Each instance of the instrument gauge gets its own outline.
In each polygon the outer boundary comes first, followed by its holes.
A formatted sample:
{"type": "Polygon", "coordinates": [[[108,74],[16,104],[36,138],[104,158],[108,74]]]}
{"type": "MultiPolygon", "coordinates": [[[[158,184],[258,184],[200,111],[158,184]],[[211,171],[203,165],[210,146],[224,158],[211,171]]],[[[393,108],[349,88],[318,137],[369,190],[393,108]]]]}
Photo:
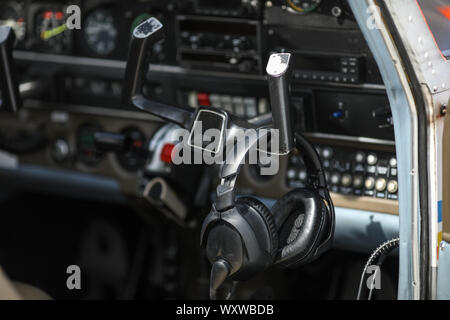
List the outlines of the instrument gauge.
{"type": "Polygon", "coordinates": [[[314,11],[320,6],[321,2],[321,0],[286,0],[286,3],[289,11],[297,13],[306,14],[314,11]]]}
{"type": "Polygon", "coordinates": [[[26,34],[26,24],[24,16],[19,6],[12,4],[5,4],[0,6],[0,26],[8,26],[12,28],[16,36],[17,41],[21,41],[25,38],[26,34]]]}
{"type": "Polygon", "coordinates": [[[92,52],[100,56],[106,56],[112,54],[115,50],[117,46],[118,32],[116,25],[114,16],[111,10],[103,9],[98,9],[93,11],[85,18],[85,22],[83,30],[83,34],[88,47],[92,52]]]}
{"type": "Polygon", "coordinates": [[[71,31],[67,28],[65,15],[63,10],[48,9],[39,11],[35,17],[36,42],[39,51],[42,51],[50,53],[63,53],[67,52],[71,45],[71,31]]]}

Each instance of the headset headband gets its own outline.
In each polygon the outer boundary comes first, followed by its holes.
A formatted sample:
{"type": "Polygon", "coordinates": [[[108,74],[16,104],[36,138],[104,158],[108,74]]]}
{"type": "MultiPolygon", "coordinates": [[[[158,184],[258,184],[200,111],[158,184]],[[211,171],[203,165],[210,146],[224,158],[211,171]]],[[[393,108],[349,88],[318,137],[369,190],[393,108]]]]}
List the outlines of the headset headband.
{"type": "MultiPolygon", "coordinates": [[[[306,167],[308,178],[308,186],[319,191],[319,194],[327,201],[329,205],[332,203],[328,192],[326,180],[321,160],[314,146],[302,135],[298,133],[295,133],[295,142],[296,148],[300,151],[306,167]]],[[[238,175],[243,164],[242,160],[237,169],[235,175],[222,178],[220,184],[217,188],[217,198],[215,202],[216,209],[219,211],[225,211],[233,207],[235,203],[235,183],[238,175]]],[[[245,153],[247,154],[251,148],[250,146],[245,153]]]]}

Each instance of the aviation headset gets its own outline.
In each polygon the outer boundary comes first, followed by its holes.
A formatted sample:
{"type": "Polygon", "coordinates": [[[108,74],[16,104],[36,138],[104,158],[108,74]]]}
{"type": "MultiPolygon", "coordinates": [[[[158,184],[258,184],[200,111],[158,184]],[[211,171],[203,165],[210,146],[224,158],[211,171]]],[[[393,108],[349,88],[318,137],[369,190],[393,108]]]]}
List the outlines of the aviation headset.
{"type": "Polygon", "coordinates": [[[308,180],[306,188],[299,188],[287,193],[275,203],[271,210],[254,197],[243,197],[236,200],[234,194],[234,183],[231,187],[231,192],[223,193],[219,191],[227,188],[222,181],[218,188],[218,195],[209,214],[204,221],[201,233],[201,245],[205,247],[207,256],[212,265],[210,295],[215,300],[216,291],[227,278],[243,281],[274,264],[288,268],[304,265],[316,259],[331,246],[334,233],[334,207],[328,191],[324,172],[321,161],[313,145],[301,134],[295,134],[295,146],[301,152],[308,174],[308,180]]]}

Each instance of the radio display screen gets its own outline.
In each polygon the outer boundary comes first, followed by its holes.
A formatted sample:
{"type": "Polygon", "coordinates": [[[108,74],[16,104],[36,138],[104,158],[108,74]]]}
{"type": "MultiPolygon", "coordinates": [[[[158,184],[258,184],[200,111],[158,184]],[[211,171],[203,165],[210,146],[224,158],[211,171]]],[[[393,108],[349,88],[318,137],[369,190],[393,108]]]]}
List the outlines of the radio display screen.
{"type": "Polygon", "coordinates": [[[437,44],[441,51],[443,56],[445,56],[448,60],[450,57],[450,0],[417,0],[418,3],[423,13],[425,19],[435,39],[437,44]]]}
{"type": "Polygon", "coordinates": [[[323,57],[299,55],[298,54],[293,57],[292,62],[295,70],[306,70],[328,72],[333,72],[340,73],[342,68],[340,59],[333,57],[323,57]]]}
{"type": "Polygon", "coordinates": [[[197,0],[197,6],[202,9],[217,9],[221,10],[228,9],[237,9],[241,6],[242,2],[241,0],[219,0],[221,1],[213,0],[197,0]]]}

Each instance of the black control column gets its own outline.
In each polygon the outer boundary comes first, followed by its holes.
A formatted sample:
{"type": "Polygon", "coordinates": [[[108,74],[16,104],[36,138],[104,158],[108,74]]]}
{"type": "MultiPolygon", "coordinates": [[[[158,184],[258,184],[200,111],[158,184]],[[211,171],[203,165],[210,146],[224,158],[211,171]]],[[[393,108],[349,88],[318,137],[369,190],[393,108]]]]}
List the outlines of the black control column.
{"type": "Polygon", "coordinates": [[[12,55],[15,39],[15,35],[11,27],[5,26],[0,26],[0,87],[1,91],[0,110],[13,112],[17,112],[20,108],[22,103],[20,96],[18,83],[17,81],[14,60],[12,55]]]}

